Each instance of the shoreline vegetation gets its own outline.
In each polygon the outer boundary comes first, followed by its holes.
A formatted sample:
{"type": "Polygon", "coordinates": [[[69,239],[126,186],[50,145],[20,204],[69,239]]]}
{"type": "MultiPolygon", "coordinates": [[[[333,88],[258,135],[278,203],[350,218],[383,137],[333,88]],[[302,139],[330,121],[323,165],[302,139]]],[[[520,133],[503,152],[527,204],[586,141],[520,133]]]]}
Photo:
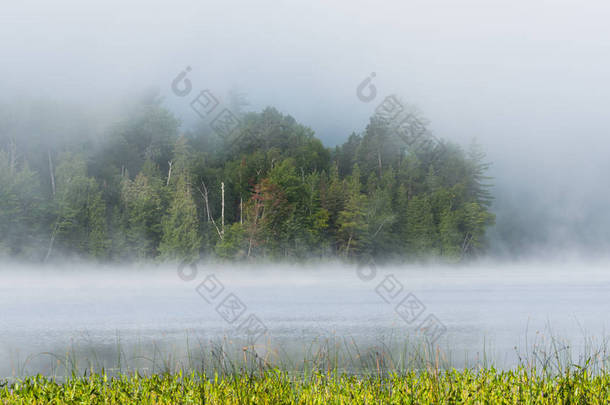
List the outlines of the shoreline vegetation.
{"type": "MultiPolygon", "coordinates": [[[[12,378],[43,374],[53,378],[64,378],[70,376],[104,374],[111,376],[126,374],[142,375],[188,373],[231,375],[243,373],[260,373],[277,370],[296,375],[308,375],[314,373],[335,373],[377,377],[411,372],[492,369],[509,370],[518,368],[540,371],[550,376],[563,374],[568,370],[586,370],[590,374],[603,374],[610,370],[610,336],[595,336],[583,335],[582,340],[571,341],[557,336],[548,325],[544,331],[526,332],[523,345],[511,347],[513,361],[504,353],[498,353],[493,344],[484,341],[482,346],[456,350],[448,337],[433,342],[417,331],[405,336],[394,332],[370,341],[358,341],[351,336],[321,335],[307,339],[278,340],[267,334],[255,339],[243,333],[236,333],[213,339],[187,333],[182,341],[172,340],[167,342],[138,338],[129,342],[117,332],[113,343],[98,345],[85,333],[78,339],[72,338],[69,346],[22,357],[18,350],[7,360],[12,366],[12,378]]],[[[0,379],[9,377],[0,375],[0,379]]]]}
{"type": "Polygon", "coordinates": [[[125,109],[121,120],[103,129],[91,130],[85,117],[56,105],[38,105],[36,123],[28,124],[29,111],[13,111],[14,120],[0,135],[0,256],[27,261],[52,261],[59,258],[75,258],[110,262],[194,260],[200,257],[227,260],[302,260],[310,258],[337,258],[355,260],[365,257],[414,261],[435,257],[453,263],[482,254],[487,250],[486,229],[495,222],[489,209],[492,199],[484,154],[475,142],[465,150],[457,144],[436,140],[427,128],[425,120],[415,111],[409,111],[400,128],[381,114],[375,114],[361,134],[353,133],[341,146],[325,147],[311,129],[270,107],[259,113],[241,112],[239,99],[233,105],[239,125],[226,134],[203,125],[183,133],[180,124],[156,95],[149,95],[125,109]],[[74,126],[56,126],[62,121],[74,122],[74,126]],[[41,135],[50,132],[58,135],[48,139],[41,135]]]}
{"type": "Polygon", "coordinates": [[[300,362],[289,362],[289,356],[279,350],[273,356],[262,352],[254,345],[244,345],[228,339],[204,350],[187,349],[188,358],[182,361],[173,356],[149,358],[153,368],[137,369],[132,362],[143,355],[127,358],[118,339],[115,367],[109,367],[93,352],[93,357],[98,363],[83,359],[73,350],[64,356],[52,356],[58,368],[49,376],[39,374],[0,380],[0,404],[23,403],[133,403],[156,404],[192,403],[219,404],[307,404],[348,403],[352,404],[491,403],[555,404],[560,403],[606,404],[610,398],[610,385],[608,339],[596,346],[586,339],[584,348],[576,358],[572,358],[575,347],[552,336],[545,340],[534,342],[527,351],[518,354],[518,365],[505,368],[497,368],[483,351],[476,361],[465,367],[456,367],[440,347],[427,344],[423,341],[410,342],[398,353],[386,346],[358,347],[355,342],[326,340],[312,346],[300,362]]]}
{"type": "Polygon", "coordinates": [[[0,402],[4,404],[16,403],[91,404],[103,403],[174,404],[348,404],[446,404],[463,403],[468,404],[491,403],[554,404],[562,403],[589,404],[606,404],[610,396],[610,374],[591,375],[586,369],[567,370],[561,374],[552,376],[521,368],[502,372],[491,368],[479,370],[410,372],[402,375],[392,374],[383,377],[346,375],[333,372],[325,373],[315,372],[309,375],[296,377],[278,370],[255,373],[244,372],[228,376],[177,373],[156,375],[147,377],[136,374],[113,377],[97,374],[80,377],[74,376],[62,382],[39,376],[30,377],[17,382],[0,384],[0,402]]]}

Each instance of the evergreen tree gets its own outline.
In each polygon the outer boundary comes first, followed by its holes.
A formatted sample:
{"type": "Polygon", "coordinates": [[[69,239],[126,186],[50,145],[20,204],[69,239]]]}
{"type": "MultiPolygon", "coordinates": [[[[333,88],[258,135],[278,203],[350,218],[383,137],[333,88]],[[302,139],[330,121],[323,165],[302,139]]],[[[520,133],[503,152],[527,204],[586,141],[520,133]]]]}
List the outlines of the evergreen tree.
{"type": "Polygon", "coordinates": [[[18,255],[26,257],[33,257],[40,248],[44,239],[39,236],[44,233],[41,225],[45,219],[45,208],[41,195],[40,185],[37,177],[26,162],[18,162],[16,147],[8,153],[0,149],[0,252],[9,255],[18,255]]]}
{"type": "Polygon", "coordinates": [[[474,196],[474,200],[480,205],[485,207],[489,207],[493,201],[493,197],[490,191],[492,185],[488,183],[492,178],[484,174],[488,171],[491,164],[484,161],[486,156],[481,147],[474,139],[469,146],[467,163],[469,171],[468,182],[468,192],[474,196]]]}
{"type": "Polygon", "coordinates": [[[62,156],[56,170],[57,193],[54,199],[54,210],[56,218],[51,237],[51,241],[47,257],[52,253],[54,244],[65,252],[74,252],[80,254],[89,254],[94,257],[103,258],[109,246],[107,238],[106,207],[102,198],[102,194],[95,179],[87,177],[87,170],[85,161],[81,156],[67,153],[62,156]]]}
{"type": "Polygon", "coordinates": [[[418,257],[433,255],[439,253],[438,246],[438,236],[434,220],[430,198],[426,195],[420,195],[412,198],[409,202],[407,207],[406,238],[407,252],[418,257]]]}
{"type": "Polygon", "coordinates": [[[201,245],[201,238],[198,231],[198,220],[197,209],[192,196],[186,173],[179,173],[176,180],[176,184],[168,211],[162,221],[162,235],[159,250],[162,259],[178,259],[193,260],[198,258],[199,252],[201,245]]]}
{"type": "Polygon", "coordinates": [[[337,220],[338,230],[337,234],[339,247],[339,252],[346,257],[358,255],[366,250],[368,241],[366,235],[368,229],[365,217],[367,200],[366,195],[360,193],[360,171],[357,163],[352,170],[352,174],[347,180],[347,198],[344,209],[340,212],[337,220]]]}
{"type": "Polygon", "coordinates": [[[462,253],[461,244],[463,240],[462,236],[459,230],[459,222],[458,213],[447,208],[442,212],[439,226],[440,246],[441,246],[440,253],[442,256],[447,258],[451,261],[456,261],[462,257],[462,253]]]}
{"type": "Polygon", "coordinates": [[[125,233],[130,252],[134,256],[141,259],[156,256],[162,233],[161,219],[163,215],[162,180],[153,174],[146,175],[145,172],[155,172],[153,161],[147,161],[144,172],[138,174],[133,181],[126,177],[123,183],[122,199],[124,203],[127,226],[125,233]]]}

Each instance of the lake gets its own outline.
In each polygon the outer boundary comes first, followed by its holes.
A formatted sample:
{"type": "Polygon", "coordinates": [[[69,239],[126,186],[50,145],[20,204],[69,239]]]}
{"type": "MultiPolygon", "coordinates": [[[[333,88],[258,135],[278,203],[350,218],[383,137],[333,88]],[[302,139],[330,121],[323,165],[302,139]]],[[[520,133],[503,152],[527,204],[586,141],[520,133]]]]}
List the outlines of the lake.
{"type": "Polygon", "coordinates": [[[234,348],[238,359],[241,347],[250,344],[254,353],[270,362],[295,365],[324,351],[328,355],[335,347],[348,368],[373,350],[404,351],[405,342],[441,355],[448,365],[459,367],[483,364],[511,367],[538,350],[557,349],[576,363],[591,351],[607,347],[606,327],[610,322],[610,273],[606,262],[587,263],[568,261],[560,263],[529,262],[509,263],[480,262],[466,266],[408,266],[360,267],[334,263],[318,263],[311,265],[199,265],[195,273],[188,267],[180,270],[175,266],[98,266],[76,263],[38,267],[20,264],[3,264],[0,273],[0,377],[13,377],[26,374],[60,374],[68,369],[66,358],[76,359],[80,370],[89,367],[104,367],[108,370],[141,369],[145,371],[159,371],[165,367],[193,367],[214,347],[234,348]]]}

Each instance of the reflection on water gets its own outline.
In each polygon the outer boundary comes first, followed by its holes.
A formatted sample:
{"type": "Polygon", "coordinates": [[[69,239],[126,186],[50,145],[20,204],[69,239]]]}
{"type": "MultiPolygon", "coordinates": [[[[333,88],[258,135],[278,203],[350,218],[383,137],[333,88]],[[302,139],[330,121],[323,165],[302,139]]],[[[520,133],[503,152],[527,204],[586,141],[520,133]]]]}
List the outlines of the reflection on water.
{"type": "MultiPolygon", "coordinates": [[[[434,315],[446,328],[431,353],[440,353],[445,364],[458,367],[493,363],[501,367],[513,366],[536,348],[558,347],[576,363],[588,350],[605,347],[605,327],[608,323],[610,275],[605,264],[531,264],[479,264],[468,267],[379,267],[374,279],[367,281],[357,276],[356,267],[335,264],[308,266],[200,266],[195,278],[189,281],[179,277],[175,267],[99,268],[74,264],[54,267],[34,268],[21,265],[4,265],[0,275],[0,376],[41,373],[61,373],[68,368],[63,360],[77,361],[79,368],[136,369],[155,371],[178,367],[195,368],[219,366],[218,350],[228,353],[233,349],[234,360],[256,358],[296,368],[306,360],[335,359],[339,368],[356,368],[376,353],[392,353],[380,360],[389,365],[416,366],[416,358],[429,350],[416,326],[428,315],[434,315]],[[425,312],[409,325],[395,310],[396,302],[386,303],[376,287],[391,274],[402,287],[397,299],[411,293],[425,306],[425,312]],[[242,350],[250,341],[238,328],[248,314],[256,315],[268,330],[250,349],[242,350]],[[216,310],[219,300],[232,293],[243,305],[242,317],[229,324],[216,310]],[[206,302],[196,289],[212,273],[223,287],[217,297],[206,302]]],[[[383,291],[393,291],[388,283],[383,291]]]]}

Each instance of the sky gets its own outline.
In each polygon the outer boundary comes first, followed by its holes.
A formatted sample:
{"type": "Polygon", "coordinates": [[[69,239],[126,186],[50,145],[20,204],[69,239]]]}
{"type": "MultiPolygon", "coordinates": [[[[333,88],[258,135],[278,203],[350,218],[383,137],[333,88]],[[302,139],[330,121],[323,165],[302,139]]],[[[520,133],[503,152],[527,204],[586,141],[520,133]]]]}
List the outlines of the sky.
{"type": "Polygon", "coordinates": [[[164,97],[166,105],[182,120],[185,131],[199,119],[188,107],[189,100],[171,93],[171,81],[188,66],[192,69],[188,76],[195,90],[207,89],[220,96],[234,89],[245,94],[253,111],[272,105],[313,129],[328,147],[343,143],[352,132],[362,132],[376,107],[387,95],[396,94],[419,109],[429,120],[434,135],[466,146],[473,137],[484,147],[493,166],[498,224],[491,234],[497,252],[515,253],[502,242],[507,238],[523,240],[516,250],[607,249],[610,243],[610,213],[606,213],[610,196],[608,149],[610,86],[607,77],[610,70],[610,2],[557,0],[445,1],[237,1],[53,1],[4,1],[0,9],[0,100],[47,98],[80,104],[101,111],[142,88],[156,87],[164,97]],[[357,98],[356,87],[373,72],[377,98],[367,103],[357,98]]]}

